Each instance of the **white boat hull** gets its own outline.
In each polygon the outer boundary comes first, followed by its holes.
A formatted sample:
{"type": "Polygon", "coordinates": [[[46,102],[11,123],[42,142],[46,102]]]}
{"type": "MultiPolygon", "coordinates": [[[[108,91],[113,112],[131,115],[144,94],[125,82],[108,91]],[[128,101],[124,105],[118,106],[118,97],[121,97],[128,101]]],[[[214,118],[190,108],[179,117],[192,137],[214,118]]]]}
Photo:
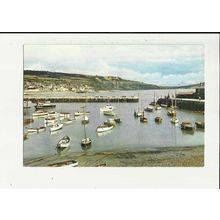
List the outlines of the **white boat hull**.
{"type": "Polygon", "coordinates": [[[105,132],[113,129],[113,126],[101,126],[103,127],[98,127],[96,130],[98,133],[105,132]]]}
{"type": "Polygon", "coordinates": [[[57,124],[57,125],[50,127],[50,130],[51,132],[56,131],[62,129],[63,125],[64,124],[57,124]]]}

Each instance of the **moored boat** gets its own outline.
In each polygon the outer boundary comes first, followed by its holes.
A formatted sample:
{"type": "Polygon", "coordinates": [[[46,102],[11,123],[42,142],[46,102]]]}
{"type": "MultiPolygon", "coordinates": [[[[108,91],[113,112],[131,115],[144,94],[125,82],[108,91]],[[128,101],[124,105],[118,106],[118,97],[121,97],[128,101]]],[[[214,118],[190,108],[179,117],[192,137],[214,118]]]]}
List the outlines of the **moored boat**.
{"type": "Polygon", "coordinates": [[[63,124],[55,124],[51,126],[50,129],[51,132],[59,130],[63,128],[63,124]]]}
{"type": "Polygon", "coordinates": [[[57,147],[60,148],[67,148],[70,144],[70,140],[69,136],[65,135],[67,136],[65,136],[59,140],[58,144],[57,142],[57,147]]]}
{"type": "Polygon", "coordinates": [[[199,121],[195,122],[196,129],[197,128],[204,129],[205,127],[205,123],[200,121],[199,121]]]}
{"type": "Polygon", "coordinates": [[[194,128],[191,122],[187,121],[185,121],[181,123],[181,128],[182,130],[186,130],[190,131],[194,130],[194,128]]]}
{"type": "Polygon", "coordinates": [[[171,110],[168,110],[167,114],[168,116],[172,116],[172,117],[176,116],[177,113],[176,112],[174,109],[169,109],[171,110]]]}
{"type": "Polygon", "coordinates": [[[108,105],[105,106],[100,108],[100,110],[101,112],[112,111],[116,108],[114,107],[113,106],[108,104],[108,105]]]}
{"type": "Polygon", "coordinates": [[[66,112],[62,112],[58,115],[62,118],[62,117],[66,118],[69,118],[70,117],[70,113],[66,112]]]}
{"type": "Polygon", "coordinates": [[[28,128],[27,132],[29,133],[27,134],[31,134],[38,133],[38,128],[28,128]]]}
{"type": "Polygon", "coordinates": [[[44,121],[44,122],[48,124],[55,123],[57,122],[57,119],[58,118],[49,116],[45,118],[44,121]]]}
{"type": "Polygon", "coordinates": [[[156,105],[155,108],[155,110],[161,110],[161,106],[160,105],[156,105]]]}
{"type": "Polygon", "coordinates": [[[39,109],[48,108],[55,108],[56,106],[56,105],[49,102],[44,102],[46,103],[37,103],[37,106],[36,104],[35,109],[39,109]]]}
{"type": "Polygon", "coordinates": [[[48,114],[49,117],[58,117],[59,115],[59,113],[54,111],[49,111],[48,114]]]}
{"type": "Polygon", "coordinates": [[[142,113],[141,111],[134,111],[134,117],[141,117],[142,113]]]}
{"type": "Polygon", "coordinates": [[[109,131],[109,130],[113,129],[114,126],[112,125],[100,125],[102,126],[98,126],[96,130],[98,133],[101,132],[109,131]]]}
{"type": "Polygon", "coordinates": [[[176,124],[180,121],[176,118],[172,118],[171,121],[171,123],[176,124]]]}
{"type": "Polygon", "coordinates": [[[153,112],[154,110],[155,109],[151,106],[149,106],[144,109],[144,110],[148,112],[153,112]]]}
{"type": "Polygon", "coordinates": [[[107,116],[115,116],[115,113],[111,110],[107,110],[109,111],[103,111],[103,114],[107,116]]]}
{"type": "Polygon", "coordinates": [[[47,111],[37,110],[39,111],[35,111],[32,115],[34,117],[47,116],[48,114],[48,112],[47,111]]]}
{"type": "Polygon", "coordinates": [[[162,122],[162,118],[158,116],[156,117],[155,118],[155,122],[160,123],[162,122]]]}
{"type": "Polygon", "coordinates": [[[148,121],[147,117],[141,116],[140,118],[140,122],[145,123],[149,122],[148,121]]]}
{"type": "Polygon", "coordinates": [[[83,117],[82,124],[88,124],[89,123],[89,119],[88,116],[84,115],[86,116],[83,117]]]}
{"type": "Polygon", "coordinates": [[[81,141],[81,146],[85,147],[90,146],[92,142],[90,138],[83,138],[81,141]]]}

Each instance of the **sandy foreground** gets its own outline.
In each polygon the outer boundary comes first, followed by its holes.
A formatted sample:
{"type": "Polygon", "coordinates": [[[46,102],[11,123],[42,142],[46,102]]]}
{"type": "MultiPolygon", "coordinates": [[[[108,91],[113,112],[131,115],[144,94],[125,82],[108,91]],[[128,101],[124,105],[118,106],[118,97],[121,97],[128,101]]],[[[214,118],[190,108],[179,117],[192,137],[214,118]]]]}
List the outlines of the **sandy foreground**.
{"type": "Polygon", "coordinates": [[[24,166],[33,167],[46,167],[52,164],[60,162],[74,160],[78,161],[78,167],[97,167],[101,166],[110,167],[200,167],[204,166],[204,146],[197,146],[193,147],[166,147],[148,151],[137,151],[139,152],[131,151],[109,151],[96,153],[92,152],[86,152],[78,154],[71,152],[67,152],[62,154],[28,160],[24,160],[24,166]]]}

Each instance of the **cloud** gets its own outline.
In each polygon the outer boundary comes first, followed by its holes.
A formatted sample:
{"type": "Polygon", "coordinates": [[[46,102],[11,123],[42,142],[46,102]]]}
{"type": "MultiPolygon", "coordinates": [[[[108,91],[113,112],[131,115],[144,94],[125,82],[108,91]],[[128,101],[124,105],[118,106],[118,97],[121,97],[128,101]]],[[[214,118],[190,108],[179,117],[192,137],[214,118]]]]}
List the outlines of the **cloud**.
{"type": "Polygon", "coordinates": [[[204,69],[204,49],[203,45],[25,45],[24,50],[24,69],[40,70],[44,70],[60,72],[100,75],[110,75],[119,76],[126,79],[137,80],[160,85],[172,85],[197,83],[198,82],[203,81],[204,69]]]}

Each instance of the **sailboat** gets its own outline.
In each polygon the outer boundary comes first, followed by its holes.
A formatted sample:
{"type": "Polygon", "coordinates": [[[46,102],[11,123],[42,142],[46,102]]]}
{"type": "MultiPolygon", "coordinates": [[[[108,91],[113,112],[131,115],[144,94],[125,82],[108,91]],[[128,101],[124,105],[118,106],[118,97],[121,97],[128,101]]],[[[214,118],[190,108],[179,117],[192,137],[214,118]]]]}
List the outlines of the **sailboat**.
{"type": "Polygon", "coordinates": [[[156,106],[155,94],[155,90],[154,92],[154,101],[149,104],[149,105],[154,106],[156,106]]]}
{"type": "Polygon", "coordinates": [[[90,146],[92,142],[91,139],[92,138],[87,137],[86,132],[85,124],[83,124],[84,128],[84,137],[81,141],[81,146],[84,147],[90,146]]]}
{"type": "Polygon", "coordinates": [[[174,110],[173,101],[173,97],[171,100],[171,106],[167,113],[168,117],[169,116],[175,117],[176,115],[176,111],[174,110]]]}
{"type": "Polygon", "coordinates": [[[144,123],[148,122],[148,121],[147,117],[144,116],[144,112],[143,110],[142,115],[140,118],[140,122],[144,123]]]}
{"type": "Polygon", "coordinates": [[[62,138],[60,140],[57,144],[57,148],[67,148],[70,144],[70,140],[69,136],[65,135],[67,136],[65,136],[62,138]]]}
{"type": "Polygon", "coordinates": [[[139,92],[138,95],[138,110],[135,110],[134,113],[134,117],[141,117],[142,115],[142,111],[140,111],[139,106],[139,92]]]}
{"type": "Polygon", "coordinates": [[[86,103],[85,105],[80,108],[83,108],[83,117],[82,124],[88,124],[89,123],[89,119],[87,115],[85,115],[85,113],[86,103]]]}

